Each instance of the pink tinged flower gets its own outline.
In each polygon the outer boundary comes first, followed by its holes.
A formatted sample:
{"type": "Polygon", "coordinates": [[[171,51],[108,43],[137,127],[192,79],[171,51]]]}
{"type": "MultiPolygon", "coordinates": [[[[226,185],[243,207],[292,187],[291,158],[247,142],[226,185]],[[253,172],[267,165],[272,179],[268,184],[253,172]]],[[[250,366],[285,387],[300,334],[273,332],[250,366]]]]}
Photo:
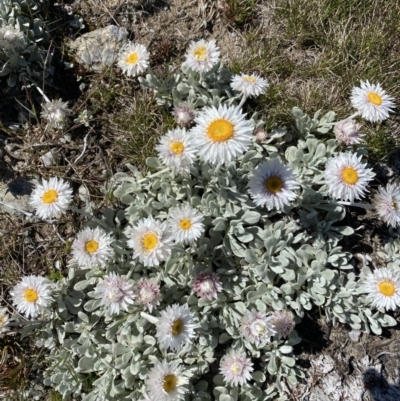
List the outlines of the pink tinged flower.
{"type": "Polygon", "coordinates": [[[244,315],[241,320],[240,332],[244,338],[248,341],[257,345],[257,346],[263,343],[270,342],[270,337],[275,334],[274,326],[271,322],[272,318],[265,313],[254,310],[250,311],[246,310],[244,315]]]}
{"type": "Polygon", "coordinates": [[[224,379],[226,383],[233,386],[242,385],[246,384],[251,378],[251,373],[254,371],[253,364],[244,351],[231,349],[226,355],[222,357],[220,364],[220,372],[224,379]]]}
{"type": "Polygon", "coordinates": [[[176,106],[175,106],[172,112],[172,114],[177,124],[181,126],[188,126],[193,121],[195,117],[195,113],[193,109],[189,106],[184,104],[180,104],[176,106]]]}
{"type": "Polygon", "coordinates": [[[101,304],[108,308],[111,314],[119,314],[120,310],[128,311],[128,305],[133,304],[133,297],[134,297],[132,284],[125,278],[112,272],[105,276],[103,281],[96,286],[94,297],[101,300],[101,304]]]}
{"type": "Polygon", "coordinates": [[[356,123],[353,119],[348,118],[343,120],[336,123],[333,129],[335,135],[337,140],[346,144],[347,145],[352,145],[360,143],[362,141],[361,137],[363,136],[360,131],[360,125],[356,123]]]}
{"type": "Polygon", "coordinates": [[[217,299],[218,293],[222,291],[222,286],[220,281],[218,275],[212,272],[200,272],[195,278],[193,284],[193,288],[196,293],[198,297],[207,299],[212,300],[213,298],[217,299]]]}
{"type": "Polygon", "coordinates": [[[378,214],[383,221],[390,226],[395,227],[400,225],[400,188],[396,186],[391,184],[387,184],[386,188],[382,187],[378,187],[378,192],[372,200],[378,214]]]}
{"type": "Polygon", "coordinates": [[[134,289],[135,299],[135,304],[138,305],[147,307],[150,312],[152,312],[153,307],[158,306],[160,303],[161,298],[160,289],[159,285],[152,279],[141,279],[137,284],[134,289]]]}
{"type": "Polygon", "coordinates": [[[292,331],[295,325],[292,313],[285,310],[280,310],[282,311],[277,311],[272,314],[271,322],[276,332],[276,335],[279,339],[287,337],[292,331]]]}

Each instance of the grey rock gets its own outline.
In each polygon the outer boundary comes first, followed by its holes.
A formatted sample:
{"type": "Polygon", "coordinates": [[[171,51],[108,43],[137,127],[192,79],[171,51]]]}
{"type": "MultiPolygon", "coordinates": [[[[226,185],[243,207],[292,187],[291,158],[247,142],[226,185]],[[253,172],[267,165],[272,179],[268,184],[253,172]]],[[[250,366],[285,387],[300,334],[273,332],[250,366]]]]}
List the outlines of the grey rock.
{"type": "Polygon", "coordinates": [[[0,209],[14,217],[20,219],[25,219],[30,216],[28,216],[22,212],[25,212],[31,213],[35,210],[29,205],[29,198],[35,186],[36,181],[22,178],[17,178],[7,184],[0,185],[0,209]]]}
{"type": "Polygon", "coordinates": [[[69,45],[74,52],[76,61],[85,65],[96,71],[100,71],[103,67],[111,66],[116,60],[120,49],[125,45],[128,34],[127,30],[123,27],[118,27],[110,24],[109,26],[95,30],[85,34],[78,38],[69,45]]]}

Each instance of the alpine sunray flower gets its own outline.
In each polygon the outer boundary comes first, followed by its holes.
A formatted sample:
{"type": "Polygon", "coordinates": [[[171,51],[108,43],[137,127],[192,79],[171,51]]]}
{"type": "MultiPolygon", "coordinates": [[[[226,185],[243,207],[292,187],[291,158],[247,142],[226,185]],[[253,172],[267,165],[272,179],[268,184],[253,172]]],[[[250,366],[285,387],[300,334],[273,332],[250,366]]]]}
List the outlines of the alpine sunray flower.
{"type": "Polygon", "coordinates": [[[214,65],[219,61],[220,52],[217,46],[215,40],[211,40],[207,42],[205,40],[201,40],[197,42],[192,42],[186,54],[186,60],[184,64],[194,71],[205,73],[211,70],[214,65]]]}
{"type": "Polygon", "coordinates": [[[195,337],[195,332],[194,330],[196,326],[194,322],[194,318],[188,306],[184,305],[173,304],[172,306],[168,306],[165,310],[161,311],[161,314],[157,324],[157,331],[156,336],[159,342],[167,348],[171,348],[173,350],[177,350],[183,347],[183,345],[191,341],[191,339],[195,337]]]}
{"type": "Polygon", "coordinates": [[[258,74],[247,75],[242,73],[241,75],[234,75],[232,79],[231,85],[232,89],[236,90],[246,97],[256,97],[262,94],[264,94],[269,85],[266,79],[262,78],[258,74]]]}
{"type": "Polygon", "coordinates": [[[37,184],[32,193],[29,202],[36,210],[36,215],[43,219],[58,217],[67,210],[72,200],[72,190],[69,184],[61,179],[54,177],[47,180],[42,180],[42,184],[37,184]]]}
{"type": "Polygon", "coordinates": [[[199,154],[205,161],[215,165],[221,165],[229,162],[235,159],[248,150],[252,141],[254,128],[249,120],[245,120],[245,114],[239,109],[232,106],[220,105],[217,109],[215,106],[204,108],[195,119],[196,125],[189,133],[193,135],[199,154]]]}
{"type": "Polygon", "coordinates": [[[204,231],[203,217],[202,213],[188,205],[184,205],[173,208],[169,213],[168,223],[172,238],[179,243],[186,244],[190,244],[199,238],[200,238],[204,231]]]}
{"type": "Polygon", "coordinates": [[[150,55],[148,51],[144,45],[135,43],[128,43],[126,47],[122,51],[119,56],[118,62],[117,64],[128,77],[133,77],[142,73],[148,68],[149,64],[149,59],[150,55]]]}
{"type": "Polygon", "coordinates": [[[365,82],[361,81],[361,87],[353,87],[351,95],[351,99],[352,106],[358,110],[362,118],[372,122],[383,121],[389,117],[389,112],[392,112],[394,107],[393,98],[387,95],[385,91],[382,88],[380,84],[370,84],[368,80],[365,82]]]}
{"type": "Polygon", "coordinates": [[[220,362],[220,372],[227,384],[234,386],[241,385],[245,385],[251,378],[251,373],[254,371],[253,364],[250,359],[243,350],[238,350],[230,349],[227,354],[223,356],[220,362]]]}
{"type": "Polygon", "coordinates": [[[18,284],[16,284],[10,292],[13,302],[17,310],[28,318],[31,317],[33,318],[37,316],[48,308],[53,299],[52,294],[52,285],[50,281],[43,277],[31,275],[29,276],[24,276],[18,284]]]}
{"type": "Polygon", "coordinates": [[[389,225],[395,227],[400,225],[400,188],[395,185],[387,184],[386,188],[380,187],[378,189],[378,193],[373,197],[372,201],[375,206],[377,212],[381,219],[389,225]]]}

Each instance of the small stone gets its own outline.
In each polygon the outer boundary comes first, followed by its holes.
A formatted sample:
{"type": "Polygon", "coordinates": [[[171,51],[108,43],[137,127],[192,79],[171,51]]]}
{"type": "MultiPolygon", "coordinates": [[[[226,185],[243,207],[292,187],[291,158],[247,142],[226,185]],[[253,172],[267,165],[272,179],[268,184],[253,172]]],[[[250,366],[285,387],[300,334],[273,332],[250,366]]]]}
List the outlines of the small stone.
{"type": "Polygon", "coordinates": [[[361,335],[361,331],[357,330],[353,330],[349,332],[349,337],[351,341],[356,343],[357,342],[359,341],[361,335]]]}
{"type": "Polygon", "coordinates": [[[30,213],[35,210],[29,204],[30,195],[33,190],[35,185],[35,181],[22,178],[17,178],[6,185],[0,189],[0,200],[3,204],[0,204],[0,208],[5,212],[16,218],[20,219],[24,219],[28,217],[27,215],[23,213],[24,211],[30,213]]]}
{"type": "Polygon", "coordinates": [[[40,157],[41,162],[42,160],[43,165],[47,167],[52,165],[56,165],[58,163],[59,159],[58,155],[53,152],[54,151],[50,151],[40,157]]]}
{"type": "Polygon", "coordinates": [[[111,65],[116,61],[120,49],[126,42],[128,35],[127,30],[123,27],[118,27],[114,25],[109,25],[109,26],[92,31],[81,36],[69,45],[75,53],[75,57],[78,62],[86,65],[95,71],[99,71],[103,68],[111,65]]]}

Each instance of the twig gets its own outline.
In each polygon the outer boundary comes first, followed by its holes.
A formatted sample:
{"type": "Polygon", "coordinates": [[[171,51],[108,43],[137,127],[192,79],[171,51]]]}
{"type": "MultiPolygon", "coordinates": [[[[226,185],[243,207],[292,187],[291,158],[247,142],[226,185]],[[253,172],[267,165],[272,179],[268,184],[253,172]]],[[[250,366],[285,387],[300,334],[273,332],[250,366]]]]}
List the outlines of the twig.
{"type": "Polygon", "coordinates": [[[81,159],[86,151],[87,145],[87,138],[89,134],[88,132],[84,138],[84,146],[81,154],[75,159],[74,164],[78,162],[77,161],[81,159]]]}

